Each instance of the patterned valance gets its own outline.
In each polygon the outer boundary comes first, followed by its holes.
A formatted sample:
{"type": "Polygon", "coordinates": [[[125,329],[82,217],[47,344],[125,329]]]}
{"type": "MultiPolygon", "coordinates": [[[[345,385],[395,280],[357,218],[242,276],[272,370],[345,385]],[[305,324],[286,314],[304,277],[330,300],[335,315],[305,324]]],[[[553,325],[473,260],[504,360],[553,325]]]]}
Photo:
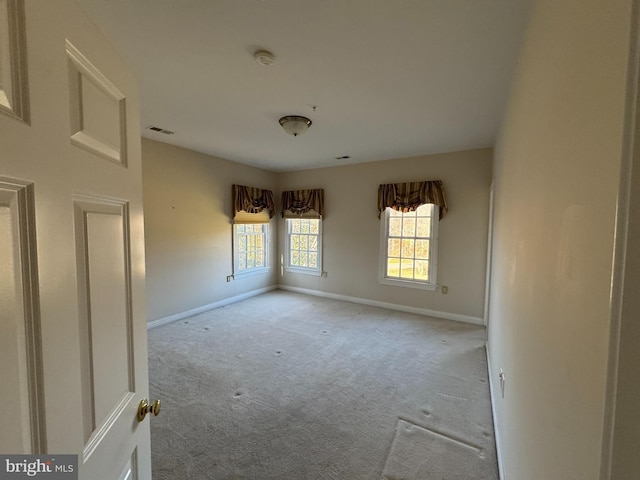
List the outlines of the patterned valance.
{"type": "Polygon", "coordinates": [[[311,190],[284,191],[282,194],[282,218],[297,218],[301,217],[310,218],[320,218],[324,216],[324,193],[323,189],[315,189],[311,190]]]}
{"type": "Polygon", "coordinates": [[[433,204],[439,206],[439,218],[442,219],[448,210],[444,189],[441,180],[434,181],[410,182],[405,183],[383,184],[379,186],[378,193],[378,218],[380,218],[382,212],[388,207],[398,211],[405,212],[415,211],[420,206],[424,204],[433,204]]]}
{"type": "Polygon", "coordinates": [[[268,190],[233,184],[232,191],[234,214],[234,223],[268,223],[270,219],[275,215],[275,208],[272,190],[268,190]]]}

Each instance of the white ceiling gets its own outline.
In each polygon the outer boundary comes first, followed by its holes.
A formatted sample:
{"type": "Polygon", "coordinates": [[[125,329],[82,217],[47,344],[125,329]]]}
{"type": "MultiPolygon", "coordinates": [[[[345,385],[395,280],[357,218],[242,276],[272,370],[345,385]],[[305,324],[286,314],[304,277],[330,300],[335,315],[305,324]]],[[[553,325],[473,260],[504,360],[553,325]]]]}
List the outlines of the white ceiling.
{"type": "Polygon", "coordinates": [[[141,85],[143,136],[273,171],[286,171],[471,149],[493,146],[527,18],[530,0],[78,0],[132,67],[141,85]],[[277,120],[287,114],[308,116],[314,123],[306,134],[296,137],[285,134],[277,120]],[[276,56],[276,63],[267,67],[259,65],[252,56],[257,49],[267,49],[276,56]],[[152,125],[176,132],[170,136],[145,129],[152,125]],[[342,155],[352,156],[349,160],[335,160],[342,155]]]}

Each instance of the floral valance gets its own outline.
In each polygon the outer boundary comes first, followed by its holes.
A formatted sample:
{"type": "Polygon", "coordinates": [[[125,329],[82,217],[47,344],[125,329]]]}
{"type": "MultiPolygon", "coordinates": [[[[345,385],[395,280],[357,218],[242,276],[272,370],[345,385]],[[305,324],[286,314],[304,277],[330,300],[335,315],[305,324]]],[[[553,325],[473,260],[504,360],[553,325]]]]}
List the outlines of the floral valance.
{"type": "Polygon", "coordinates": [[[380,184],[378,191],[378,218],[380,218],[382,212],[388,207],[398,211],[405,212],[415,211],[420,206],[424,204],[433,204],[439,206],[439,218],[442,219],[448,210],[444,189],[441,180],[433,181],[411,182],[402,183],[380,184]]]}
{"type": "Polygon", "coordinates": [[[299,217],[314,218],[319,218],[324,216],[324,193],[323,189],[315,189],[311,190],[306,190],[284,191],[282,194],[282,218],[295,218],[299,217]]]}
{"type": "Polygon", "coordinates": [[[234,213],[234,223],[268,223],[270,218],[272,218],[275,214],[274,200],[272,191],[263,189],[234,184],[232,187],[232,193],[234,213]]]}

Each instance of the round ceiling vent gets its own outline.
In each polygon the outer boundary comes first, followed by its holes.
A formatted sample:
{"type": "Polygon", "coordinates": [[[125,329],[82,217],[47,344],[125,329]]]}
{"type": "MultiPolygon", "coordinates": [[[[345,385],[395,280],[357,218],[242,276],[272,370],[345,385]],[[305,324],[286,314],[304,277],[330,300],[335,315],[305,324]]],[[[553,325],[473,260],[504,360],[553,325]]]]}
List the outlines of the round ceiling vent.
{"type": "Polygon", "coordinates": [[[275,56],[271,52],[264,50],[259,50],[254,53],[254,58],[258,64],[265,66],[272,65],[275,61],[275,56]]]}

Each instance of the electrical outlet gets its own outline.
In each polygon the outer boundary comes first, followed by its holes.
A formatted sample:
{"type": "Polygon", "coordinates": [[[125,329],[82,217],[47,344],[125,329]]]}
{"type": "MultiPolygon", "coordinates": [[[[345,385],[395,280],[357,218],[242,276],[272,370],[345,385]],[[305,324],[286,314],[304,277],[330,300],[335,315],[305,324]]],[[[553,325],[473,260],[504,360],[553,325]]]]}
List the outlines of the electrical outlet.
{"type": "Polygon", "coordinates": [[[448,286],[442,286],[441,288],[442,294],[448,294],[448,286]]]}

